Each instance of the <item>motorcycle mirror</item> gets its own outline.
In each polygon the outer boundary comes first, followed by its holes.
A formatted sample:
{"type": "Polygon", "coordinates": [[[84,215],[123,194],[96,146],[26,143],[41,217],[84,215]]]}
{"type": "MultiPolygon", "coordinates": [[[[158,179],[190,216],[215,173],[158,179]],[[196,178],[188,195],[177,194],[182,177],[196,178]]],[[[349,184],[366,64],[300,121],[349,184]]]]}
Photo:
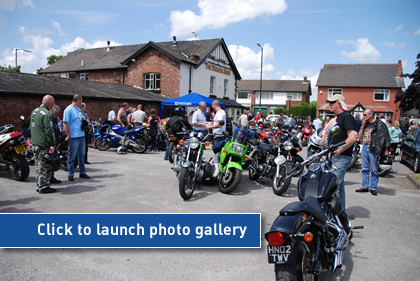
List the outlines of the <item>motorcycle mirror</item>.
{"type": "Polygon", "coordinates": [[[20,117],[21,120],[24,120],[25,118],[22,114],[20,117]]]}

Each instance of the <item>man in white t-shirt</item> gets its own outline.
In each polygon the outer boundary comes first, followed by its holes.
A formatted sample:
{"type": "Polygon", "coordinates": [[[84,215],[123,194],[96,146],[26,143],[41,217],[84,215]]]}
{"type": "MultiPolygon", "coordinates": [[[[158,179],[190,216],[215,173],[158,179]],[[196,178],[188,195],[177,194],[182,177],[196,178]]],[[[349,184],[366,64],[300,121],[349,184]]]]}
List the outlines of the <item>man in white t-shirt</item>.
{"type": "Polygon", "coordinates": [[[108,114],[108,121],[111,121],[113,126],[114,125],[115,125],[117,121],[116,120],[116,116],[117,108],[115,107],[113,107],[111,111],[108,114]]]}
{"type": "Polygon", "coordinates": [[[213,133],[214,137],[213,144],[214,145],[218,143],[224,139],[223,132],[226,131],[226,114],[224,110],[220,107],[220,104],[218,100],[215,100],[212,102],[212,106],[216,114],[215,115],[213,119],[213,124],[209,126],[206,126],[207,129],[213,129],[213,133]],[[225,123],[223,126],[219,125],[219,121],[221,121],[222,119],[225,123]]]}
{"type": "Polygon", "coordinates": [[[132,118],[131,122],[132,122],[135,128],[142,126],[146,118],[146,114],[143,110],[142,111],[143,107],[140,103],[137,107],[137,110],[132,114],[132,118]]]}

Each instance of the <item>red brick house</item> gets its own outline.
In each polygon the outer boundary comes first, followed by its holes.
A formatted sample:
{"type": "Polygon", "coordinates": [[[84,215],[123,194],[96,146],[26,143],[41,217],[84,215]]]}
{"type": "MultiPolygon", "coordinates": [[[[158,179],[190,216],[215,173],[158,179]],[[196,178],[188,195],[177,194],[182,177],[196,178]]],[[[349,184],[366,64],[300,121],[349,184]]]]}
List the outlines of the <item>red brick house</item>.
{"type": "MultiPolygon", "coordinates": [[[[267,115],[270,111],[274,111],[275,108],[289,108],[289,106],[294,106],[299,105],[303,102],[309,103],[310,97],[312,95],[311,88],[311,82],[305,76],[303,80],[262,80],[261,103],[261,110],[267,115]]],[[[260,92],[260,80],[243,80],[238,81],[237,96],[237,102],[248,108],[255,112],[259,111],[260,102],[259,98],[260,92]]]]}
{"type": "Polygon", "coordinates": [[[346,102],[348,106],[348,111],[354,114],[358,113],[362,114],[365,109],[372,109],[375,113],[376,118],[382,113],[391,120],[399,120],[401,112],[398,108],[398,104],[394,103],[396,93],[404,87],[404,81],[402,75],[402,65],[400,60],[397,64],[325,64],[321,71],[317,82],[318,90],[317,102],[319,114],[323,116],[334,116],[325,100],[335,94],[342,94],[346,98],[346,102]]]}

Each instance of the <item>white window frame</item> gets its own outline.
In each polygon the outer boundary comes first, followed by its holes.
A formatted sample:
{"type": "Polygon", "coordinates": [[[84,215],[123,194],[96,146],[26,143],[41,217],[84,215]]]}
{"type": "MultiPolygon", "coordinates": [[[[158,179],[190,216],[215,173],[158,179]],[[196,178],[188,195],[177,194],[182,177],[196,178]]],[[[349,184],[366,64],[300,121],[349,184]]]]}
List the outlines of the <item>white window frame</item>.
{"type": "Polygon", "coordinates": [[[341,88],[329,88],[328,91],[328,98],[330,98],[335,94],[339,94],[343,95],[343,89],[341,88]]]}
{"type": "Polygon", "coordinates": [[[214,88],[215,90],[215,84],[216,78],[215,76],[211,76],[210,79],[210,94],[215,94],[214,88]]]}
{"type": "Polygon", "coordinates": [[[238,92],[238,99],[245,99],[250,100],[252,96],[252,93],[246,92],[238,92]],[[245,94],[248,96],[246,98],[240,97],[239,98],[239,94],[245,94]]]}
{"type": "Polygon", "coordinates": [[[389,101],[390,99],[390,90],[384,89],[375,89],[374,91],[374,95],[373,97],[374,101],[389,101]],[[383,99],[376,99],[376,94],[381,94],[383,95],[383,99]]]}
{"type": "Polygon", "coordinates": [[[88,73],[80,73],[80,80],[88,80],[88,73]]]}
{"type": "Polygon", "coordinates": [[[145,90],[160,90],[160,81],[161,83],[160,73],[146,73],[144,76],[144,86],[145,90]]]}
{"type": "MultiPolygon", "coordinates": [[[[262,92],[261,95],[262,95],[262,99],[267,100],[273,100],[273,93],[262,92]],[[268,94],[268,98],[267,96],[268,94]]],[[[259,100],[260,92],[257,92],[256,95],[256,99],[259,100]]]]}

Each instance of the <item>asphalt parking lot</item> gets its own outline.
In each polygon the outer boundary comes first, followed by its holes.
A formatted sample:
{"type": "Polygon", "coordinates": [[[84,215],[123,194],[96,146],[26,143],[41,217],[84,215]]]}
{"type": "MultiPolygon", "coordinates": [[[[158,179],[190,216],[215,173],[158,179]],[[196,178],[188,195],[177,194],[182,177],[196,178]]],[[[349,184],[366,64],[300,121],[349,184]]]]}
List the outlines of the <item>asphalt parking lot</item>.
{"type": "MultiPolygon", "coordinates": [[[[269,229],[279,210],[286,204],[297,200],[296,187],[297,178],[293,179],[289,189],[283,197],[275,196],[271,188],[271,180],[263,178],[256,182],[249,180],[248,171],[244,171],[240,186],[232,195],[219,193],[217,186],[202,185],[202,189],[196,190],[191,200],[183,201],[178,192],[178,181],[170,168],[171,164],[163,159],[163,152],[147,152],[143,154],[129,153],[121,156],[112,149],[104,152],[89,149],[89,160],[92,164],[86,166],[91,179],[79,179],[76,169],[75,182],[69,182],[65,170],[56,171],[56,178],[63,180],[55,194],[40,194],[36,193],[34,165],[30,167],[32,172],[26,182],[15,182],[4,172],[0,172],[0,213],[261,213],[263,234],[269,229]]],[[[274,280],[274,266],[267,263],[266,242],[262,240],[261,249],[46,249],[0,249],[0,264],[1,280],[274,280]]],[[[344,258],[344,266],[333,275],[324,272],[319,280],[417,280],[420,273],[419,264],[420,237],[420,210],[419,203],[420,193],[407,178],[407,174],[412,172],[407,166],[395,162],[391,173],[379,181],[377,197],[369,193],[359,194],[353,191],[361,186],[361,173],[360,165],[346,175],[347,211],[350,216],[354,216],[353,225],[363,225],[364,229],[356,230],[344,258]]],[[[211,150],[205,150],[205,156],[207,160],[212,156],[211,150]]]]}

